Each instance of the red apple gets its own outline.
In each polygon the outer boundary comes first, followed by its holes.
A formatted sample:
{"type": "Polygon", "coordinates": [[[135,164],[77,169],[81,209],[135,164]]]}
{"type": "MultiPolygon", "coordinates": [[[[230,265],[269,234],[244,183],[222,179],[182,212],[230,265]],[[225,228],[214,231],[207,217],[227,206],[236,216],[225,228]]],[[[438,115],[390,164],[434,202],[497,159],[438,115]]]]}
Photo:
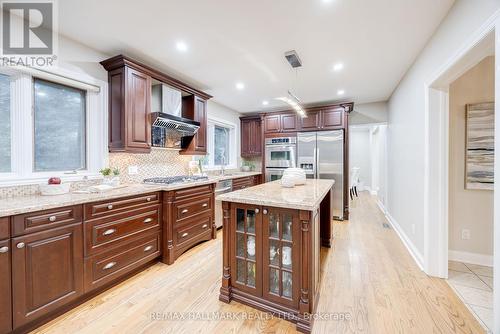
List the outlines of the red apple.
{"type": "Polygon", "coordinates": [[[61,179],[58,177],[51,177],[50,179],[49,177],[48,184],[51,185],[56,185],[61,184],[61,179]]]}

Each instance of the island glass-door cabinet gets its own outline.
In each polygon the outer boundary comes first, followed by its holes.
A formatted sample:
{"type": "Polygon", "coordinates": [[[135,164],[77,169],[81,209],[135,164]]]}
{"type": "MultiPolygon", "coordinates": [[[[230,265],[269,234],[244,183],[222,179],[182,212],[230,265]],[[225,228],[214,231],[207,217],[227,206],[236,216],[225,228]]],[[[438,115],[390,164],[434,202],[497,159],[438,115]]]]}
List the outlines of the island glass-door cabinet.
{"type": "Polygon", "coordinates": [[[294,309],[298,309],[299,293],[300,245],[301,233],[298,210],[264,207],[233,203],[231,210],[231,221],[235,223],[231,227],[231,283],[233,287],[239,290],[294,309]]]}
{"type": "Polygon", "coordinates": [[[297,210],[270,208],[263,207],[262,212],[263,244],[263,295],[265,299],[295,308],[298,308],[299,290],[299,282],[298,277],[300,258],[299,252],[300,228],[297,210]]]}
{"type": "Polygon", "coordinates": [[[262,265],[261,261],[262,255],[262,227],[262,217],[260,207],[251,206],[242,204],[232,210],[232,221],[236,222],[234,230],[231,253],[231,275],[233,278],[233,286],[243,291],[259,296],[262,294],[262,265]]]}

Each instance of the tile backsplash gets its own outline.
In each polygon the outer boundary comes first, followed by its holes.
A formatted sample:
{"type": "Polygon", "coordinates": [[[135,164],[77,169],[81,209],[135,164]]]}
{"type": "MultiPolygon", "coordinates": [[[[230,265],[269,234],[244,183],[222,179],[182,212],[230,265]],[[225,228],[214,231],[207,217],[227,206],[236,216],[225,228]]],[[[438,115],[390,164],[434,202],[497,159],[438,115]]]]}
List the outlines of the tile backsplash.
{"type": "Polygon", "coordinates": [[[136,183],[141,182],[146,178],[162,176],[167,176],[184,175],[188,174],[188,167],[189,161],[193,158],[189,156],[180,155],[178,151],[165,149],[152,148],[151,152],[147,154],[115,153],[109,153],[109,166],[112,168],[118,168],[120,171],[120,181],[123,183],[136,183]],[[133,175],[129,175],[128,170],[129,166],[138,166],[138,174],[133,175]]]}

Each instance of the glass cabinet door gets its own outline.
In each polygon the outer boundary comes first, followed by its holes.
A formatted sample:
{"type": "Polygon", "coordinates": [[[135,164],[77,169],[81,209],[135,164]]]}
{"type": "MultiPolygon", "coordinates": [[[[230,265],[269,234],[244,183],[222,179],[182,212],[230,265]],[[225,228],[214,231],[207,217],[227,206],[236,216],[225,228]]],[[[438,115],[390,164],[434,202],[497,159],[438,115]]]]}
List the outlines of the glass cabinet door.
{"type": "Polygon", "coordinates": [[[298,253],[300,249],[300,229],[297,210],[292,210],[273,208],[263,208],[263,294],[267,298],[279,303],[291,306],[298,306],[298,275],[300,255],[298,253]]]}
{"type": "Polygon", "coordinates": [[[234,225],[234,233],[233,252],[232,277],[233,285],[242,290],[257,295],[261,294],[261,250],[261,217],[260,208],[253,206],[237,205],[232,210],[234,225]]]}

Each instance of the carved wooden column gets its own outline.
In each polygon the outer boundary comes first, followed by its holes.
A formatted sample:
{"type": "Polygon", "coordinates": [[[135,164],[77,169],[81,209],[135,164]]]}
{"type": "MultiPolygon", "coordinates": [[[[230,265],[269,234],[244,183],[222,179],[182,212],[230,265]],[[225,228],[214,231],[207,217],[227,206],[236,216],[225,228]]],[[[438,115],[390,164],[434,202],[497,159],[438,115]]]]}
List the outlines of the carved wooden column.
{"type": "Polygon", "coordinates": [[[220,291],[219,300],[228,303],[231,301],[231,287],[230,282],[231,278],[230,271],[230,242],[231,238],[230,237],[232,232],[231,229],[231,219],[230,202],[222,202],[223,216],[223,260],[222,281],[222,285],[220,291]]]}
{"type": "Polygon", "coordinates": [[[175,222],[175,218],[173,210],[173,203],[175,195],[175,191],[164,192],[163,201],[163,218],[162,245],[163,251],[162,262],[170,265],[174,263],[174,256],[173,233],[173,222],[175,222]]]}
{"type": "Polygon", "coordinates": [[[311,303],[311,293],[312,295],[310,283],[311,283],[310,271],[313,264],[312,253],[312,231],[311,227],[312,219],[310,211],[300,211],[299,214],[301,229],[301,243],[302,247],[301,252],[301,272],[299,310],[297,325],[297,329],[302,332],[311,333],[312,324],[310,318],[306,318],[305,315],[312,312],[311,303]]]}

